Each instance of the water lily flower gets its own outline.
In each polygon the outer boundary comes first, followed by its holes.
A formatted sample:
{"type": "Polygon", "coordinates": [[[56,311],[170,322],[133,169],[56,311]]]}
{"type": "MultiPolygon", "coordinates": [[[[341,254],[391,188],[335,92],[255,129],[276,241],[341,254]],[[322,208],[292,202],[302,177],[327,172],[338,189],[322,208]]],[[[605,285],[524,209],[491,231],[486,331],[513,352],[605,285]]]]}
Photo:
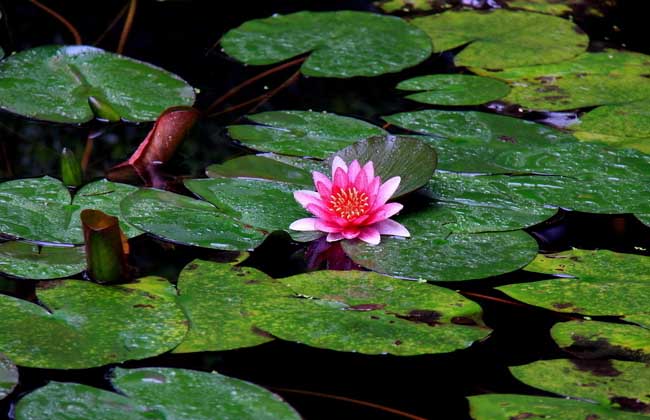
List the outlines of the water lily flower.
{"type": "Polygon", "coordinates": [[[356,159],[349,166],[337,155],[333,160],[331,180],[323,174],[314,170],[313,177],[317,191],[301,190],[294,192],[294,198],[315,217],[299,219],[290,225],[290,229],[298,231],[319,231],[327,233],[327,242],[357,238],[371,245],[379,245],[380,235],[411,236],[403,225],[389,219],[404,207],[398,203],[387,203],[398,187],[401,180],[399,176],[393,177],[382,184],[380,177],[374,175],[374,166],[371,160],[362,167],[356,159]]]}

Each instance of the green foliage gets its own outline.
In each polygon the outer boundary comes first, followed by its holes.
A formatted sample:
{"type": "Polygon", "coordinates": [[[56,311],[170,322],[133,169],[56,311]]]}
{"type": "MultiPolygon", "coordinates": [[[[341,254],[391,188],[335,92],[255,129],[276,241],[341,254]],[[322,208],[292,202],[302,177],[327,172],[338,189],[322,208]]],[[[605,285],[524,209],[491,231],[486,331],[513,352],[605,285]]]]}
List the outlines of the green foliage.
{"type": "Polygon", "coordinates": [[[395,88],[406,91],[424,91],[422,92],[408,95],[407,98],[418,102],[437,105],[476,105],[481,104],[499,99],[507,95],[510,89],[506,83],[495,79],[471,75],[457,74],[437,74],[417,77],[400,82],[395,88]]]}
{"type": "Polygon", "coordinates": [[[0,400],[4,399],[7,396],[11,393],[18,383],[19,378],[19,374],[17,369],[15,365],[4,355],[0,354],[0,400]]]}
{"type": "Polygon", "coordinates": [[[86,268],[86,259],[83,247],[55,247],[43,246],[15,241],[11,241],[0,244],[0,272],[15,277],[36,280],[56,279],[70,276],[80,273],[86,268]]]}

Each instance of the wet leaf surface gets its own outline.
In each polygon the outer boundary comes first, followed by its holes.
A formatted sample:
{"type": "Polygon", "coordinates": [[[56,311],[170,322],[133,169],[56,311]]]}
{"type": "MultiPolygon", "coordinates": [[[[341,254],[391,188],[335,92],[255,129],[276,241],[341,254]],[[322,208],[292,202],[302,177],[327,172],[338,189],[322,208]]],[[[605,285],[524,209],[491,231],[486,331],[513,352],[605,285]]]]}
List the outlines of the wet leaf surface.
{"type": "Polygon", "coordinates": [[[613,360],[577,360],[557,359],[555,360],[544,360],[525,365],[510,367],[511,373],[519,380],[529,385],[540,389],[567,397],[584,399],[596,402],[604,406],[619,407],[650,413],[650,396],[647,392],[650,387],[650,365],[642,363],[613,360]],[[625,405],[626,401],[635,402],[639,409],[635,410],[631,407],[625,405]]]}
{"type": "Polygon", "coordinates": [[[122,214],[129,223],[146,232],[169,241],[209,248],[225,250],[242,251],[255,248],[264,240],[264,234],[259,231],[243,225],[222,213],[210,203],[185,196],[165,191],[152,189],[142,189],[124,198],[121,204],[122,214]]]}
{"type": "Polygon", "coordinates": [[[4,315],[0,320],[0,327],[4,333],[0,337],[0,349],[19,366],[57,369],[81,369],[155,356],[170,350],[180,343],[187,331],[186,318],[176,302],[176,293],[174,287],[164,279],[146,276],[135,283],[116,286],[101,286],[87,281],[65,280],[42,284],[37,289],[37,296],[43,307],[27,301],[4,295],[0,297],[0,309],[4,315]]]}
{"type": "Polygon", "coordinates": [[[52,382],[24,397],[16,407],[16,419],[51,418],[90,418],[100,420],[121,419],[161,419],[172,420],[189,419],[204,420],[217,418],[226,420],[247,419],[300,419],[299,415],[276,395],[254,384],[225,376],[220,374],[181,369],[152,367],[136,369],[115,369],[111,382],[120,394],[75,383],[52,382]]]}
{"type": "Polygon", "coordinates": [[[211,165],[206,168],[206,174],[211,178],[240,178],[263,179],[289,183],[312,187],[313,183],[311,173],[307,170],[294,166],[260,155],[247,155],[228,160],[224,163],[211,165]]]}
{"type": "Polygon", "coordinates": [[[542,14],[499,9],[488,12],[478,11],[448,11],[443,13],[413,19],[412,23],[426,32],[432,40],[435,52],[445,51],[468,44],[454,59],[456,66],[469,66],[496,69],[518,66],[532,66],[538,64],[552,63],[570,59],[585,51],[589,42],[587,35],[576,25],[567,20],[542,14]],[[538,36],[542,32],[546,36],[538,36]]]}
{"type": "Polygon", "coordinates": [[[221,41],[221,45],[227,54],[247,64],[258,65],[267,65],[281,62],[305,53],[310,54],[300,69],[302,73],[309,76],[342,78],[358,76],[375,76],[386,73],[396,72],[415,65],[426,59],[431,53],[431,43],[427,36],[420,30],[397,18],[362,12],[350,11],[326,12],[308,12],[304,11],[285,15],[276,14],[268,18],[251,20],[225,34],[221,41]]]}
{"type": "Polygon", "coordinates": [[[3,76],[0,82],[0,108],[31,118],[64,123],[81,123],[89,121],[95,117],[89,102],[90,97],[98,101],[113,114],[124,120],[137,122],[154,120],[166,108],[177,105],[192,105],[195,99],[194,89],[177,76],[149,64],[88,46],[52,46],[34,48],[17,53],[0,62],[0,72],[3,76]]]}
{"type": "Polygon", "coordinates": [[[53,279],[67,277],[80,273],[86,268],[86,259],[83,247],[41,247],[37,245],[15,241],[11,241],[0,244],[0,272],[18,278],[40,280],[53,279]]]}
{"type": "Polygon", "coordinates": [[[616,420],[640,420],[647,419],[647,416],[604,407],[592,403],[565,399],[536,396],[505,394],[487,394],[476,396],[468,397],[470,404],[470,414],[474,420],[517,420],[541,418],[551,420],[597,420],[601,419],[616,420]]]}
{"type": "Polygon", "coordinates": [[[419,93],[409,94],[406,98],[419,102],[437,105],[477,105],[496,100],[506,96],[510,89],[506,83],[492,78],[460,74],[437,74],[417,77],[400,82],[395,89],[409,91],[424,91],[419,93]]]}
{"type": "Polygon", "coordinates": [[[19,373],[15,365],[4,355],[0,354],[0,401],[6,397],[11,393],[18,383],[19,379],[19,373]]]}
{"type": "Polygon", "coordinates": [[[277,299],[260,302],[254,323],[261,329],[279,338],[328,349],[369,354],[382,354],[409,355],[433,353],[444,353],[469,347],[473,342],[484,338],[492,331],[483,325],[481,318],[481,308],[473,302],[450,290],[422,283],[400,280],[368,272],[352,271],[320,271],[286,278],[280,282],[294,292],[277,299]]]}
{"type": "Polygon", "coordinates": [[[230,137],[248,146],[258,150],[290,155],[323,158],[359,140],[378,135],[386,135],[385,130],[361,120],[329,113],[325,113],[306,111],[270,111],[246,117],[259,125],[236,125],[228,127],[230,137]]]}
{"type": "Polygon", "coordinates": [[[587,320],[585,321],[574,321],[559,323],[554,326],[551,331],[552,337],[560,347],[579,357],[588,359],[597,358],[607,358],[629,360],[650,363],[650,330],[639,326],[587,320]]]}

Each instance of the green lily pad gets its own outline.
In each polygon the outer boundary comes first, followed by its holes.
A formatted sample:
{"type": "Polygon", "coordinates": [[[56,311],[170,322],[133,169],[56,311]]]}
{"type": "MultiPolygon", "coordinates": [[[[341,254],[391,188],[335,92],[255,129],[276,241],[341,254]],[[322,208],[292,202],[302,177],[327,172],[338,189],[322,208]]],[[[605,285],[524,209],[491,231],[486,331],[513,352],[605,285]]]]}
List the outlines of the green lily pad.
{"type": "Polygon", "coordinates": [[[650,155],[650,101],[647,100],[628,104],[601,106],[583,115],[578,123],[569,127],[578,139],[585,141],[592,141],[604,143],[616,147],[634,148],[650,155]]]}
{"type": "Polygon", "coordinates": [[[206,172],[207,176],[214,178],[224,177],[227,178],[242,178],[263,179],[290,183],[313,187],[313,182],[312,177],[309,171],[260,155],[247,155],[228,160],[221,164],[214,164],[207,167],[206,172]]]}
{"type": "Polygon", "coordinates": [[[86,259],[83,247],[49,247],[15,241],[11,241],[0,244],[0,272],[14,277],[37,280],[53,279],[67,277],[80,273],[86,269],[86,259]]]}
{"type": "MultiPolygon", "coordinates": [[[[405,11],[428,11],[433,10],[432,0],[382,0],[374,4],[378,5],[385,13],[391,13],[405,11]]],[[[451,8],[451,5],[447,6],[451,8]]]]}
{"type": "Polygon", "coordinates": [[[416,26],[424,30],[433,41],[435,52],[445,51],[468,44],[455,58],[455,65],[460,66],[470,66],[491,69],[500,69],[518,66],[531,66],[539,64],[553,63],[573,58],[586,50],[589,40],[587,36],[579,27],[567,20],[537,13],[504,10],[493,10],[488,13],[480,11],[449,11],[439,14],[416,18],[410,21],[416,26]]]}
{"type": "Polygon", "coordinates": [[[357,11],[315,12],[304,11],[285,15],[277,14],[265,19],[251,20],[225,34],[221,41],[221,45],[227,54],[247,64],[256,65],[265,65],[277,63],[305,53],[311,53],[301,67],[301,72],[308,76],[345,78],[357,76],[375,76],[399,71],[418,64],[431,55],[431,43],[425,33],[398,18],[357,11]]]}
{"type": "Polygon", "coordinates": [[[650,363],[650,330],[639,326],[595,321],[569,321],[555,324],[551,330],[552,337],[560,347],[581,357],[623,359],[650,363]]]}
{"type": "Polygon", "coordinates": [[[176,302],[175,288],[164,279],[146,276],[135,283],[116,286],[102,286],[87,281],[67,280],[42,283],[37,289],[37,297],[45,307],[9,296],[0,296],[0,309],[4,316],[0,318],[0,329],[4,332],[0,337],[0,349],[19,366],[58,369],[82,369],[130,360],[147,358],[169,351],[181,342],[187,331],[186,318],[176,302]]]}
{"type": "Polygon", "coordinates": [[[477,68],[471,69],[482,75],[493,77],[506,81],[511,85],[511,93],[502,100],[506,102],[517,104],[529,109],[554,111],[574,109],[591,106],[626,103],[650,98],[650,85],[646,76],[650,73],[650,56],[638,53],[623,51],[607,50],[599,53],[584,53],[572,60],[551,64],[508,68],[501,71],[488,71],[477,68]]]}
{"type": "MultiPolygon", "coordinates": [[[[84,240],[79,216],[82,210],[87,209],[101,210],[108,214],[120,217],[118,209],[119,202],[127,195],[138,188],[124,184],[119,184],[104,180],[91,183],[81,189],[73,200],[67,189],[59,180],[47,176],[40,178],[19,179],[0,183],[0,232],[21,239],[39,242],[74,244],[81,244],[84,240]]],[[[121,227],[128,236],[136,236],[142,232],[122,222],[121,227]]]]}
{"type": "Polygon", "coordinates": [[[225,215],[212,205],[206,202],[166,191],[151,189],[142,189],[126,197],[121,203],[121,211],[127,222],[144,231],[169,241],[209,248],[225,250],[241,251],[255,248],[264,240],[264,233],[248,227],[225,215]]]}
{"type": "Polygon", "coordinates": [[[349,351],[367,354],[382,354],[409,355],[450,352],[468,347],[474,342],[484,338],[492,331],[483,325],[481,318],[481,309],[477,304],[450,290],[424,283],[404,281],[368,272],[354,271],[319,271],[283,279],[281,282],[295,293],[280,298],[260,302],[254,320],[256,326],[276,337],[317,347],[341,351],[349,351]]]}
{"type": "Polygon", "coordinates": [[[62,123],[81,123],[89,121],[95,117],[89,101],[93,98],[100,102],[102,107],[120,118],[130,121],[153,121],[168,107],[180,105],[193,105],[195,98],[194,89],[180,78],[155,66],[89,46],[56,46],[52,45],[34,48],[17,53],[0,62],[0,108],[31,118],[62,123]]]}
{"type": "Polygon", "coordinates": [[[202,420],[219,418],[224,420],[247,419],[253,420],[288,419],[296,420],[301,417],[278,396],[256,385],[219,374],[172,368],[154,368],[126,369],[116,368],[111,382],[120,394],[84,385],[72,383],[51,382],[22,398],[16,407],[16,420],[23,420],[41,418],[80,418],[102,420],[111,420],[117,418],[128,420],[158,419],[175,420],[187,419],[202,420]]]}
{"type": "Polygon", "coordinates": [[[650,313],[645,313],[647,314],[633,314],[624,316],[623,319],[626,321],[634,323],[643,327],[646,328],[650,329],[650,313]]]}
{"type": "Polygon", "coordinates": [[[558,359],[554,360],[544,360],[521,366],[509,367],[510,371],[517,379],[531,386],[550,392],[568,397],[590,400],[604,406],[617,407],[626,401],[633,402],[638,406],[650,406],[650,396],[647,391],[650,387],[650,365],[642,363],[613,360],[595,360],[589,361],[558,359]]]}
{"type": "Polygon", "coordinates": [[[324,158],[333,153],[360,140],[373,136],[387,134],[383,129],[361,120],[329,113],[325,113],[306,111],[271,111],[253,115],[247,117],[252,121],[261,125],[236,125],[228,127],[230,136],[248,146],[258,150],[297,156],[308,156],[318,158],[324,158]]]}
{"type": "Polygon", "coordinates": [[[502,98],[508,94],[510,88],[506,83],[496,79],[471,75],[457,74],[437,74],[433,75],[422,76],[406,80],[399,83],[396,88],[400,90],[411,91],[425,91],[406,96],[407,98],[418,102],[437,105],[479,105],[502,98]]]}
{"type": "Polygon", "coordinates": [[[557,398],[524,395],[506,394],[487,394],[468,397],[470,405],[470,416],[476,420],[506,420],[536,418],[542,418],[548,420],[595,420],[599,419],[616,420],[643,420],[648,418],[644,415],[613,409],[588,402],[557,398]]]}
{"type": "Polygon", "coordinates": [[[400,197],[425,185],[433,174],[437,163],[437,155],[434,149],[417,137],[395,136],[390,135],[373,137],[359,141],[333,154],[327,159],[327,163],[330,167],[335,156],[341,157],[344,161],[349,163],[356,159],[363,165],[367,162],[372,161],[376,175],[381,177],[384,182],[394,176],[401,176],[400,185],[391,198],[400,197]]]}
{"type": "Polygon", "coordinates": [[[590,0],[506,0],[507,7],[530,11],[555,15],[565,15],[569,14],[576,9],[581,16],[598,17],[605,17],[606,8],[611,7],[616,5],[616,0],[603,2],[594,2],[590,0]]]}
{"type": "Polygon", "coordinates": [[[8,396],[14,389],[18,383],[19,379],[19,373],[15,365],[4,355],[0,354],[0,400],[1,400],[8,396]]]}
{"type": "Polygon", "coordinates": [[[179,296],[178,300],[190,320],[190,330],[181,344],[175,349],[173,353],[183,353],[205,351],[220,351],[259,345],[272,340],[271,337],[254,328],[253,309],[256,303],[273,300],[291,293],[285,287],[262,272],[252,268],[235,266],[227,264],[196,260],[184,267],[178,283],[179,296]]]}

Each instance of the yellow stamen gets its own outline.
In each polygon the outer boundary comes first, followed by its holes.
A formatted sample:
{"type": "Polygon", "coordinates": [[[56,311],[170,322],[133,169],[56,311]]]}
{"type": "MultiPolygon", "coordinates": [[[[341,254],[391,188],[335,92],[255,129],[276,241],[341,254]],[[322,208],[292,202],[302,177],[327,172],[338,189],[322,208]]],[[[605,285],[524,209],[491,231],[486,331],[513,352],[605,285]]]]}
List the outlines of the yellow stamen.
{"type": "Polygon", "coordinates": [[[359,192],[354,186],[353,188],[341,189],[336,193],[331,195],[330,200],[330,210],[334,212],[339,216],[347,220],[351,220],[360,216],[366,213],[369,207],[367,194],[364,192],[359,192]]]}

